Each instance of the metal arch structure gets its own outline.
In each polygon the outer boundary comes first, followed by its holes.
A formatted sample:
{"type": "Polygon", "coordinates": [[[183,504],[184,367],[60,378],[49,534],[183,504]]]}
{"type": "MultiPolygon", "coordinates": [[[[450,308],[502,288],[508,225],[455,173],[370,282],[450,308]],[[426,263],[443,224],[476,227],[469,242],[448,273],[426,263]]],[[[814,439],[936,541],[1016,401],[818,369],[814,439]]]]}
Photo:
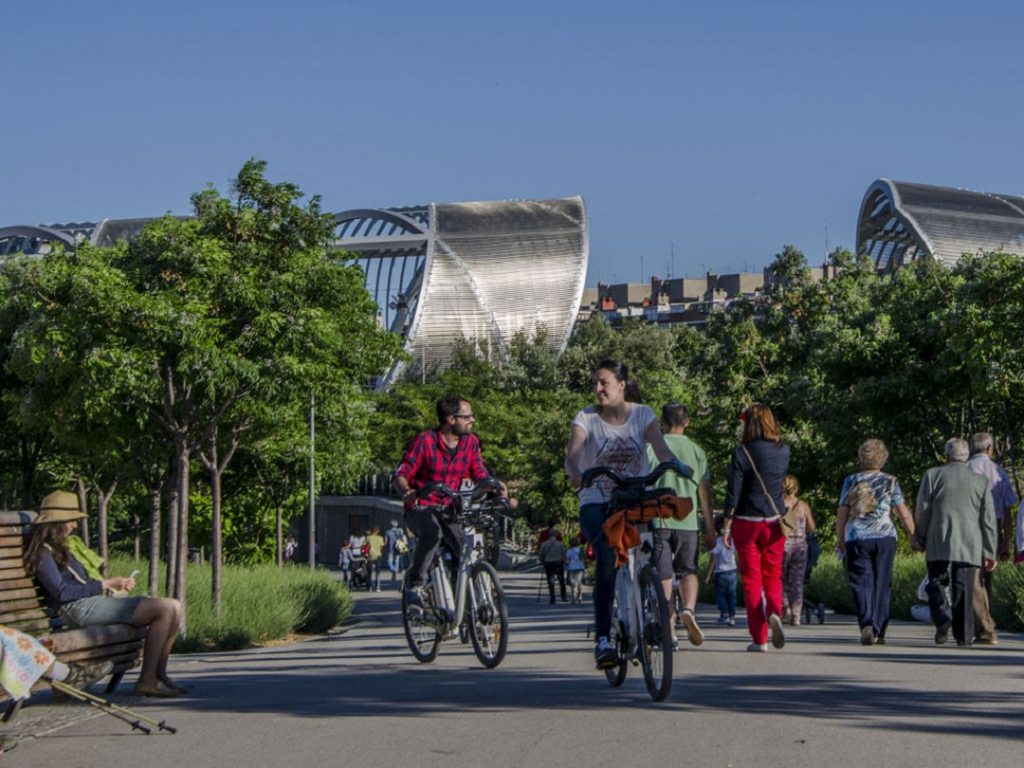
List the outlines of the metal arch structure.
{"type": "Polygon", "coordinates": [[[857,252],[870,255],[879,271],[889,272],[920,259],[934,259],[947,266],[953,266],[964,253],[976,253],[980,251],[1005,251],[1024,255],[1024,197],[979,192],[883,179],[871,183],[863,199],[857,223],[857,252]]]}
{"type": "MultiPolygon", "coordinates": [[[[548,344],[559,353],[564,350],[572,331],[583,293],[589,252],[588,222],[583,198],[575,197],[540,200],[452,203],[381,209],[355,209],[336,214],[332,248],[362,268],[366,289],[375,300],[381,325],[402,336],[414,372],[436,371],[450,365],[454,341],[461,337],[475,342],[487,354],[501,360],[516,333],[536,334],[543,326],[548,344]]],[[[85,241],[101,248],[138,234],[150,217],[48,226],[14,226],[0,228],[0,256],[46,253],[56,244],[72,250],[85,241]]],[[[385,375],[377,386],[385,390],[404,372],[405,365],[399,364],[385,375]]]]}
{"type": "MultiPolygon", "coordinates": [[[[502,359],[515,333],[535,334],[542,326],[553,349],[561,353],[568,342],[583,293],[589,250],[588,222],[582,197],[555,199],[437,204],[397,209],[359,209],[336,214],[337,227],[334,248],[352,253],[365,275],[365,286],[378,305],[382,325],[402,336],[414,371],[440,370],[451,363],[452,344],[459,337],[475,341],[483,351],[502,359]]],[[[378,386],[384,390],[406,371],[401,363],[386,375],[378,386]]]]}
{"type": "Polygon", "coordinates": [[[55,245],[60,245],[69,250],[73,250],[84,241],[97,246],[109,246],[118,240],[127,238],[139,233],[150,218],[137,218],[133,219],[105,219],[99,222],[92,222],[31,226],[16,226],[0,227],[0,257],[16,254],[38,255],[46,253],[55,245]]]}
{"type": "MultiPolygon", "coordinates": [[[[68,249],[74,249],[83,235],[57,225],[53,226],[15,226],[0,227],[0,257],[6,256],[18,253],[33,254],[47,253],[54,244],[58,244],[68,249]]],[[[86,225],[90,232],[92,225],[86,225]]]]}

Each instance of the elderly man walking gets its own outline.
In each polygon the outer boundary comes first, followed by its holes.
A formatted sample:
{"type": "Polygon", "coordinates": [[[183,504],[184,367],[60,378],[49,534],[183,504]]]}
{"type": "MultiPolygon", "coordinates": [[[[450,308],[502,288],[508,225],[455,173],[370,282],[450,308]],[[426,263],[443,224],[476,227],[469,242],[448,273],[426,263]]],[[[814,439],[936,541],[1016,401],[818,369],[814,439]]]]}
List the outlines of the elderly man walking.
{"type": "MultiPolygon", "coordinates": [[[[1012,514],[1018,499],[1007,474],[993,459],[993,437],[989,432],[979,432],[971,437],[971,456],[967,463],[968,468],[989,480],[994,505],[997,524],[997,559],[1004,560],[1009,557],[1009,545],[1012,535],[1012,514]]],[[[979,571],[973,590],[973,606],[975,625],[975,643],[994,645],[998,642],[995,622],[991,614],[992,592],[992,576],[990,571],[979,571]]]]}
{"type": "Polygon", "coordinates": [[[969,454],[967,441],[953,437],[945,445],[946,464],[927,470],[920,484],[915,515],[915,549],[925,551],[928,573],[927,593],[932,620],[936,627],[935,643],[945,644],[951,629],[958,646],[971,645],[974,639],[973,588],[978,566],[990,571],[995,568],[997,537],[994,505],[987,478],[972,472],[966,465],[969,454]],[[952,608],[943,588],[951,587],[952,608]]]}

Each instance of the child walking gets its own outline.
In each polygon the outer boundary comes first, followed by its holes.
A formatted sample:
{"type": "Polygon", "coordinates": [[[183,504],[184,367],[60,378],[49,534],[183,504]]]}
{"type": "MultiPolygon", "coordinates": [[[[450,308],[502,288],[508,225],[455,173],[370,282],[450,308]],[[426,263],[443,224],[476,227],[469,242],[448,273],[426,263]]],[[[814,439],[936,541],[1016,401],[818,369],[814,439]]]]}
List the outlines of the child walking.
{"type": "Polygon", "coordinates": [[[585,546],[582,540],[577,539],[577,544],[567,550],[565,557],[565,571],[571,595],[572,603],[577,604],[582,603],[582,585],[585,566],[585,546]]]}
{"type": "Polygon", "coordinates": [[[715,546],[711,552],[705,582],[710,583],[713,574],[714,578],[716,603],[720,613],[717,624],[734,626],[737,603],[737,569],[735,548],[731,545],[726,548],[721,533],[724,519],[720,517],[715,520],[716,540],[715,546]]]}

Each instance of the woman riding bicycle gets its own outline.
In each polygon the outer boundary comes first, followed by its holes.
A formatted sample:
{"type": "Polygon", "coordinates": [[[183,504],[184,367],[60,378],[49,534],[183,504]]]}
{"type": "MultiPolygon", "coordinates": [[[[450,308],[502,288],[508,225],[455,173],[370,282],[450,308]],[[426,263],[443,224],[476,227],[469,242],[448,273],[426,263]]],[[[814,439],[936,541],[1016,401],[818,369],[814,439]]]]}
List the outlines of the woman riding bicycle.
{"type": "MultiPolygon", "coordinates": [[[[614,360],[607,359],[600,362],[594,373],[593,386],[596,404],[579,411],[572,423],[565,464],[573,488],[581,488],[582,473],[593,466],[608,466],[624,477],[636,477],[648,474],[646,444],[651,444],[659,461],[677,462],[676,458],[665,442],[653,409],[638,402],[639,398],[629,381],[627,367],[614,360]]],[[[602,528],[607,514],[612,484],[606,477],[580,491],[580,526],[596,552],[596,566],[593,595],[596,641],[595,658],[598,669],[608,669],[618,665],[617,650],[609,639],[615,578],[615,557],[605,538],[602,528]]]]}

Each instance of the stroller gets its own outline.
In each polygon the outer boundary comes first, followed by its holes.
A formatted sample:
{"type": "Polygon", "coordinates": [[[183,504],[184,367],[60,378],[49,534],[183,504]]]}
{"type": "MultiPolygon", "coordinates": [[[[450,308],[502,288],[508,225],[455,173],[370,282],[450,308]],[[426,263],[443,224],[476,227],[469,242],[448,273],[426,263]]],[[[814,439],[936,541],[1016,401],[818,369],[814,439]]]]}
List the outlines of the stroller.
{"type": "Polygon", "coordinates": [[[354,589],[364,589],[369,590],[371,585],[370,578],[370,572],[367,558],[363,557],[353,557],[350,569],[350,587],[354,589]]]}
{"type": "MultiPolygon", "coordinates": [[[[810,532],[806,536],[808,550],[804,584],[808,584],[813,570],[817,563],[820,556],[820,545],[816,532],[810,532]]],[[[813,603],[805,599],[802,611],[802,622],[810,625],[812,617],[816,618],[818,624],[825,624],[825,603],[813,603]]]]}

